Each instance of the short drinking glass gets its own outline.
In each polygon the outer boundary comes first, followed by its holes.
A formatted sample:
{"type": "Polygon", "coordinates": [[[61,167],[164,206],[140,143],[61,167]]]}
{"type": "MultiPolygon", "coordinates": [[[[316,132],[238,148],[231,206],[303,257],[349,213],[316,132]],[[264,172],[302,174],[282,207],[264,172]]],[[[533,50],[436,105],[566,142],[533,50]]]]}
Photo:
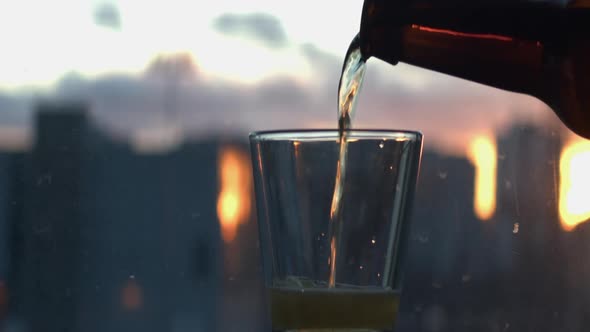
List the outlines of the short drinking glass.
{"type": "Polygon", "coordinates": [[[257,132],[250,135],[256,195],[260,244],[270,321],[272,331],[393,331],[399,300],[404,252],[407,240],[409,215],[418,172],[422,145],[422,136],[419,132],[403,131],[347,130],[345,136],[347,151],[342,170],[343,179],[338,218],[334,217],[332,207],[340,149],[339,131],[335,130],[257,132]]]}

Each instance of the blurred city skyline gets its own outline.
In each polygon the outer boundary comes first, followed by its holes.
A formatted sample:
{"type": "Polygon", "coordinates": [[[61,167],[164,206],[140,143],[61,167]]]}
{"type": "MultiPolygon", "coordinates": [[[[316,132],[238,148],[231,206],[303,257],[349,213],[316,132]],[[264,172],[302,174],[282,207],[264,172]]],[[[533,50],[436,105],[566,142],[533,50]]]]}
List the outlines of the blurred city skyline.
{"type": "MultiPolygon", "coordinates": [[[[152,1],[140,6],[128,1],[87,1],[72,3],[66,0],[59,0],[49,6],[28,1],[0,3],[0,35],[11,29],[19,33],[6,35],[7,51],[0,68],[5,74],[0,81],[0,151],[23,151],[31,149],[36,134],[32,131],[35,105],[44,100],[77,101],[87,105],[92,122],[107,135],[130,145],[138,153],[149,154],[170,152],[187,141],[240,136],[245,142],[248,132],[256,130],[336,127],[336,92],[344,51],[358,27],[362,1],[348,1],[338,5],[338,15],[333,15],[334,5],[313,3],[281,4],[263,0],[244,3],[228,0],[217,1],[212,6],[197,3],[152,1]],[[45,10],[42,15],[32,12],[32,8],[45,10]]],[[[352,127],[358,128],[409,129],[425,133],[425,147],[445,154],[467,158],[477,167],[476,181],[482,189],[477,191],[481,217],[493,214],[497,155],[496,139],[515,126],[533,124],[563,138],[572,147],[577,141],[545,104],[531,97],[499,90],[404,64],[392,66],[371,58],[352,127]]],[[[583,173],[575,170],[590,165],[584,158],[590,148],[578,146],[565,164],[560,165],[564,185],[558,188],[571,204],[561,206],[562,216],[571,213],[584,217],[588,210],[584,204],[583,173]],[[582,166],[570,165],[572,159],[582,166]]]]}
{"type": "MultiPolygon", "coordinates": [[[[54,102],[35,107],[35,141],[30,151],[0,154],[0,242],[5,247],[0,253],[0,295],[9,299],[0,304],[0,325],[11,331],[203,331],[261,331],[263,302],[250,162],[245,141],[227,136],[191,141],[151,156],[138,152],[131,145],[115,140],[95,126],[85,105],[54,102]]],[[[515,125],[498,137],[480,137],[474,141],[470,157],[454,157],[425,148],[415,202],[407,270],[400,312],[399,331],[480,331],[519,330],[535,325],[537,331],[579,330],[588,326],[585,312],[590,295],[587,291],[588,265],[583,259],[587,241],[588,224],[564,224],[560,217],[563,193],[555,189],[561,183],[573,180],[556,175],[569,163],[571,173],[579,172],[567,155],[559,161],[560,151],[571,150],[573,157],[589,156],[546,128],[530,125],[515,125]]]]}

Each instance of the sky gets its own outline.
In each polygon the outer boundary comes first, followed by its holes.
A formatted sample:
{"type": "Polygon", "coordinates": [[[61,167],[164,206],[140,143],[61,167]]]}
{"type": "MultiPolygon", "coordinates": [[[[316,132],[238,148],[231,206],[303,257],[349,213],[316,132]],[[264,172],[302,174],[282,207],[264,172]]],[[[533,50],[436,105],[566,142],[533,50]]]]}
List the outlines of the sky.
{"type": "MultiPolygon", "coordinates": [[[[359,28],[362,0],[322,1],[218,0],[214,1],[152,0],[53,0],[10,0],[0,2],[0,39],[2,43],[2,56],[0,60],[0,148],[25,146],[30,143],[34,104],[40,98],[82,99],[88,102],[96,122],[107,130],[124,136],[141,146],[174,144],[187,135],[210,135],[222,132],[243,134],[251,130],[291,128],[334,128],[336,124],[336,89],[345,51],[359,28]]],[[[460,154],[464,152],[469,140],[482,133],[495,132],[520,119],[560,124],[544,104],[530,97],[509,93],[403,64],[392,66],[371,58],[353,126],[358,128],[409,129],[424,131],[427,145],[460,154]]]]}
{"type": "MultiPolygon", "coordinates": [[[[236,80],[251,81],[276,73],[287,73],[297,75],[308,74],[306,63],[293,49],[304,43],[311,43],[336,54],[342,53],[358,29],[362,1],[340,1],[336,10],[331,3],[306,0],[294,2],[261,0],[251,1],[220,0],[214,1],[153,0],[143,1],[130,0],[110,1],[84,0],[58,0],[52,1],[20,0],[0,2],[0,37],[3,42],[3,60],[0,64],[1,79],[0,87],[16,87],[25,85],[51,84],[65,72],[73,70],[89,75],[96,75],[107,72],[136,72],[142,70],[159,53],[190,52],[207,74],[229,77],[236,80]],[[225,33],[214,24],[225,15],[227,22],[234,16],[238,32],[240,15],[257,14],[263,18],[276,20],[281,31],[282,45],[265,45],[265,39],[256,38],[256,33],[225,33]],[[235,58],[237,51],[242,58],[260,59],[255,65],[245,66],[235,58]],[[330,24],[324,24],[328,16],[330,24]]],[[[257,30],[265,31],[263,25],[257,30]]]]}

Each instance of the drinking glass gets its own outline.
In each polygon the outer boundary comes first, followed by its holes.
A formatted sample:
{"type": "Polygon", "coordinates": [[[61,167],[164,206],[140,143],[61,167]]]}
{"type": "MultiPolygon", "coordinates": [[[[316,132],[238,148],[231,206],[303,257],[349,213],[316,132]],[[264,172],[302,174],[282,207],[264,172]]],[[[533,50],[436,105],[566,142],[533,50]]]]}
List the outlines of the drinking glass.
{"type": "Polygon", "coordinates": [[[392,331],[396,320],[403,269],[402,261],[408,236],[410,209],[418,172],[422,146],[422,134],[413,131],[349,130],[344,133],[347,149],[338,218],[330,217],[340,150],[339,132],[335,130],[306,130],[302,131],[273,131],[252,133],[250,137],[257,205],[259,234],[270,330],[275,331],[392,331]]]}

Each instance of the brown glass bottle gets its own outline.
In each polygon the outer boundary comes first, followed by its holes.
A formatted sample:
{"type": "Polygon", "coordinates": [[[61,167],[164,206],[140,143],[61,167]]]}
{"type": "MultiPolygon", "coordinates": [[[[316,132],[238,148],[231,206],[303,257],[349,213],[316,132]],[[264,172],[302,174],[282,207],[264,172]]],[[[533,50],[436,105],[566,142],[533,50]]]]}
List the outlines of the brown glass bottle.
{"type": "Polygon", "coordinates": [[[566,125],[578,135],[590,138],[590,0],[574,1],[541,1],[431,0],[427,1],[405,0],[365,0],[362,15],[360,38],[362,53],[367,58],[373,56],[393,64],[399,61],[510,91],[528,94],[536,97],[548,104],[566,125]]]}

